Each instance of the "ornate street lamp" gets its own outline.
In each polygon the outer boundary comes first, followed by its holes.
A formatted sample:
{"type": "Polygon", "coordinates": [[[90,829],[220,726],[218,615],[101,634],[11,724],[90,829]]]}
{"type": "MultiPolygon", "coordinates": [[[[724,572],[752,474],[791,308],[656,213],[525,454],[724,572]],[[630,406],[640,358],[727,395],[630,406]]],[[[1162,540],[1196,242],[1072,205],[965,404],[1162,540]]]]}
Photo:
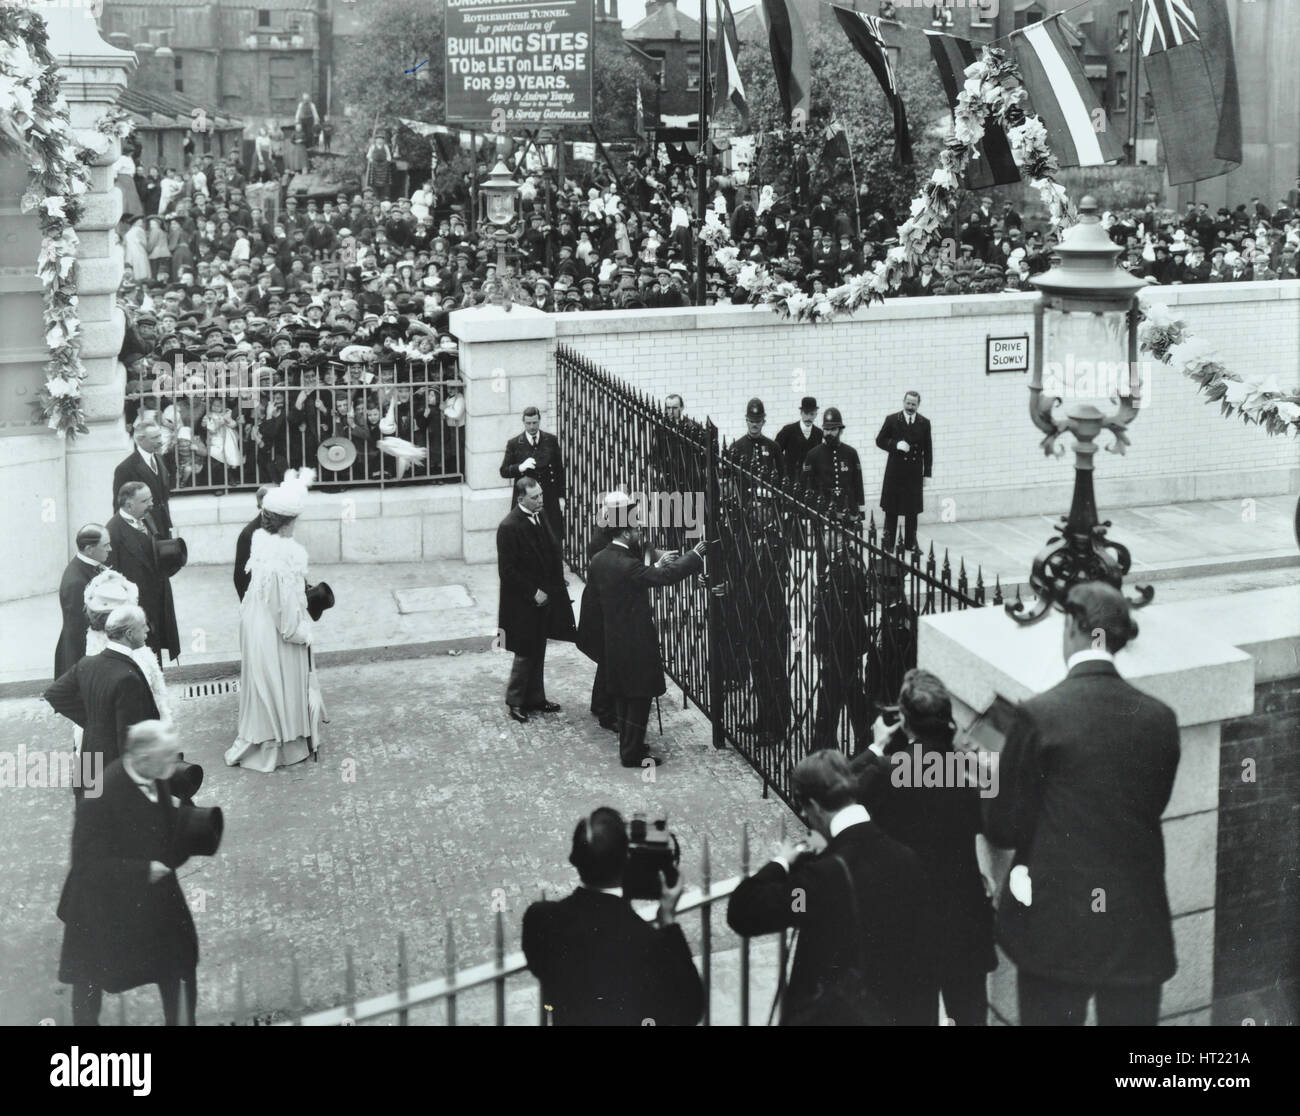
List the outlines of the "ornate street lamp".
{"type": "MultiPolygon", "coordinates": [[[[1085,197],[1079,205],[1079,222],[1065,232],[1054,252],[1060,261],[1046,273],[1029,279],[1042,293],[1035,320],[1035,362],[1030,386],[1030,418],[1047,436],[1041,445],[1048,454],[1064,454],[1058,439],[1068,432],[1075,440],[1075,483],[1070,513],[1061,519],[1055,534],[1034,559],[1029,582],[1038,599],[1029,609],[1019,599],[1006,605],[1007,613],[1023,625],[1038,621],[1053,605],[1062,606],[1071,587],[1079,582],[1101,580],[1120,588],[1132,562],[1127,547],[1105,536],[1111,522],[1098,520],[1093,480],[1096,439],[1104,429],[1115,437],[1108,450],[1122,455],[1129,444],[1125,429],[1138,416],[1142,401],[1142,370],[1137,361],[1138,291],[1146,284],[1115,265],[1121,250],[1102,229],[1093,197],[1085,197]]],[[[1155,593],[1152,587],[1137,586],[1138,597],[1129,599],[1134,608],[1149,603],[1155,593]]]]}
{"type": "Polygon", "coordinates": [[[496,301],[507,311],[511,309],[514,281],[507,264],[506,248],[517,240],[510,228],[517,219],[519,187],[503,160],[499,158],[493,172],[479,185],[479,195],[483,202],[482,218],[493,227],[493,236],[497,249],[496,282],[496,301]]]}

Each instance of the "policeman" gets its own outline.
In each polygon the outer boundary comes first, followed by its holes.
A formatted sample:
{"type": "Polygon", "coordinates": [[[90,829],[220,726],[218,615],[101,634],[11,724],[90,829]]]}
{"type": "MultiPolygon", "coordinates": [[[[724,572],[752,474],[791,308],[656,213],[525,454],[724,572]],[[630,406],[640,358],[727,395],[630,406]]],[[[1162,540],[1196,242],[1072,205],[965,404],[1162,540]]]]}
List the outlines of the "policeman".
{"type": "Polygon", "coordinates": [[[830,496],[836,509],[861,518],[865,518],[865,498],[862,471],[858,452],[842,441],[843,420],[839,408],[827,407],[823,422],[823,442],[809,450],[803,465],[803,477],[814,491],[830,496]]]}
{"type": "MultiPolygon", "coordinates": [[[[783,471],[783,455],[776,443],[761,433],[766,420],[764,404],[759,398],[752,398],[747,405],[745,416],[747,433],[732,443],[727,450],[728,459],[759,476],[770,476],[774,481],[783,471]]],[[[756,486],[753,481],[742,476],[737,478],[737,485],[742,501],[748,499],[751,489],[756,486]]]]}

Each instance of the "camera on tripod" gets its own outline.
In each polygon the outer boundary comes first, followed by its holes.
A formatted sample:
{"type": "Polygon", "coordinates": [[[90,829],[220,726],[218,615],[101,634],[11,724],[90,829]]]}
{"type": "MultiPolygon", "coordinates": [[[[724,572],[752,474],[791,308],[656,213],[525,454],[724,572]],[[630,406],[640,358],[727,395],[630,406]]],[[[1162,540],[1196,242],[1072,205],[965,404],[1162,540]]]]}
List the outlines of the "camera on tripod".
{"type": "Polygon", "coordinates": [[[628,823],[628,853],[623,875],[623,896],[628,899],[658,899],[662,896],[659,875],[662,871],[666,885],[672,887],[677,884],[680,847],[674,834],[667,830],[666,819],[660,818],[648,824],[643,813],[635,813],[628,823]]]}

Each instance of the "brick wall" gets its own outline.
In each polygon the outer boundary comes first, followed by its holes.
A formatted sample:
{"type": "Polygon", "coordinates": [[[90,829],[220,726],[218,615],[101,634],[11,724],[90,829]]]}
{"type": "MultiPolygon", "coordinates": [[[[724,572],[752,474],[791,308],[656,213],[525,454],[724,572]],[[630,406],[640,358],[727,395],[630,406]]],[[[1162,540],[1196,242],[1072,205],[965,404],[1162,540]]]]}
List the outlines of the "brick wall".
{"type": "MultiPolygon", "coordinates": [[[[656,398],[681,391],[693,417],[711,416],[728,439],[742,434],[745,400],[758,395],[767,405],[769,435],[796,418],[800,396],[814,394],[821,406],[839,405],[848,424],[844,439],[861,451],[868,492],[878,493],[886,456],[873,446],[882,418],[900,408],[903,391],[916,388],[935,431],[935,472],[926,496],[931,517],[950,496],[961,519],[1022,514],[1057,514],[1067,506],[1074,455],[1049,460],[1037,448],[1042,437],[1028,419],[1025,374],[984,374],[986,336],[1033,335],[1034,294],[891,300],[843,321],[819,325],[793,324],[766,310],[736,307],[558,315],[557,338],[656,398]]],[[[1295,443],[1222,418],[1182,376],[1157,364],[1147,402],[1131,429],[1128,455],[1098,454],[1096,481],[1100,508],[1265,495],[1300,490],[1300,454],[1295,443]]],[[[1159,297],[1183,316],[1194,333],[1224,347],[1226,365],[1275,373],[1281,385],[1296,386],[1300,343],[1300,282],[1163,289],[1159,297]]],[[[553,385],[546,406],[554,415],[553,385]]]]}
{"type": "Polygon", "coordinates": [[[1224,722],[1221,732],[1215,951],[1216,1022],[1236,1023],[1248,1015],[1259,1023],[1295,1024],[1296,990],[1300,985],[1300,675],[1257,684],[1254,714],[1224,722]],[[1253,781],[1243,778],[1245,761],[1253,761],[1253,781]]]}

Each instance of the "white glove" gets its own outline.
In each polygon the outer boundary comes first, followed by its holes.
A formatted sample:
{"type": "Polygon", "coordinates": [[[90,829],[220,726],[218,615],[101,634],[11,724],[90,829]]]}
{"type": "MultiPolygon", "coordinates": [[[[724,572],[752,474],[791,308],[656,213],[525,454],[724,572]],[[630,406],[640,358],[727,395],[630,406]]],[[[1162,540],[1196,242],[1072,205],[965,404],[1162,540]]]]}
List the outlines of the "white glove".
{"type": "Polygon", "coordinates": [[[522,474],[529,471],[534,471],[536,468],[535,458],[530,457],[519,464],[518,469],[519,473],[522,474]]]}
{"type": "Polygon", "coordinates": [[[1021,864],[1012,868],[1008,881],[1008,887],[1014,897],[1023,905],[1027,907],[1032,904],[1032,884],[1027,865],[1021,864]]]}
{"type": "Polygon", "coordinates": [[[897,449],[901,452],[907,453],[910,449],[910,446],[908,442],[901,440],[897,444],[897,449]]]}

